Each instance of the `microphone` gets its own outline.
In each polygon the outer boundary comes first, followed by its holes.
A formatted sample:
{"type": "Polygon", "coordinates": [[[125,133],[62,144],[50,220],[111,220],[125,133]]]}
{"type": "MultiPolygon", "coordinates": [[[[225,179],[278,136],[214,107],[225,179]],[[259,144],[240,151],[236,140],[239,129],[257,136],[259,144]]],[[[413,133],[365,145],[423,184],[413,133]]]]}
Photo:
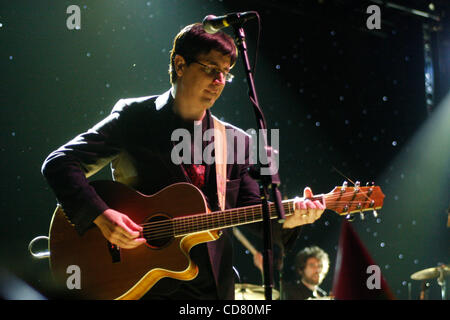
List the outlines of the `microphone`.
{"type": "Polygon", "coordinates": [[[252,11],[250,12],[232,13],[222,16],[217,17],[213,15],[209,15],[204,18],[203,23],[202,21],[204,30],[208,33],[213,34],[217,32],[221,29],[235,24],[242,24],[249,20],[254,18],[257,16],[256,12],[252,11]]]}

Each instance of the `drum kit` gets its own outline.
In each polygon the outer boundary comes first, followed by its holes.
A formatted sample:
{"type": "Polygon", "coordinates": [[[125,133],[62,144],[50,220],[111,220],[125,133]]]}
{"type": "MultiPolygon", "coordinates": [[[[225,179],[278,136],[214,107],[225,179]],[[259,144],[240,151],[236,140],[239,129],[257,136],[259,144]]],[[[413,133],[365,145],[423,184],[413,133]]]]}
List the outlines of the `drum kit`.
{"type": "Polygon", "coordinates": [[[441,288],[441,294],[442,300],[446,300],[446,279],[450,274],[450,267],[446,265],[440,265],[440,266],[429,268],[416,272],[411,275],[411,279],[416,280],[423,281],[422,289],[420,299],[425,299],[425,291],[428,285],[427,280],[437,279],[437,283],[441,288]]]}
{"type": "MultiPolygon", "coordinates": [[[[428,280],[437,279],[437,283],[441,288],[441,294],[442,300],[446,300],[446,279],[450,274],[450,267],[446,265],[440,265],[440,266],[429,268],[416,272],[411,275],[411,280],[423,281],[422,290],[420,295],[420,299],[423,300],[425,299],[425,291],[429,285],[428,280]]],[[[265,291],[263,286],[256,285],[252,284],[241,283],[235,285],[235,300],[265,300],[265,291]]],[[[272,289],[272,296],[273,300],[280,300],[280,295],[279,291],[272,289]]],[[[313,299],[314,300],[333,300],[329,297],[321,297],[323,298],[313,299]]]]}
{"type": "MultiPolygon", "coordinates": [[[[265,300],[265,290],[263,286],[256,285],[252,284],[248,284],[242,283],[244,284],[236,284],[235,287],[235,299],[238,300],[265,300]]],[[[275,289],[272,289],[272,300],[279,300],[280,296],[280,292],[275,289]]]]}
{"type": "MultiPolygon", "coordinates": [[[[235,284],[235,300],[265,300],[265,291],[263,286],[256,285],[252,284],[242,284],[235,284]]],[[[272,300],[280,300],[280,293],[277,289],[272,289],[272,300]]],[[[334,298],[330,296],[326,296],[322,297],[308,298],[308,300],[334,300],[334,298]]]]}
{"type": "MultiPolygon", "coordinates": [[[[446,300],[446,279],[450,274],[450,267],[443,264],[436,267],[429,268],[416,272],[411,275],[411,279],[416,280],[423,281],[420,297],[421,301],[425,299],[425,291],[430,284],[426,280],[437,279],[438,284],[441,288],[441,292],[442,300],[446,300]]],[[[252,284],[240,283],[235,285],[235,300],[265,300],[265,290],[263,286],[256,285],[252,284]]],[[[233,228],[233,233],[238,240],[254,255],[257,251],[244,235],[240,232],[238,228],[233,228]]],[[[272,300],[280,300],[280,292],[272,288],[272,300]]],[[[334,300],[334,297],[330,296],[320,297],[311,298],[308,300],[334,300]]],[[[449,219],[449,227],[450,225],[450,217],[449,219]]]]}

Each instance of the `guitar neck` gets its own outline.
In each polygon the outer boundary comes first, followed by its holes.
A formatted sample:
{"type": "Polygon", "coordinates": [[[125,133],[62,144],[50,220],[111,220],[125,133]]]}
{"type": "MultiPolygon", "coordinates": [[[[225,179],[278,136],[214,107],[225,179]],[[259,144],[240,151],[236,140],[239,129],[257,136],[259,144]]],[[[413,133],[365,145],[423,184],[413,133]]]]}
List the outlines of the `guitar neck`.
{"type": "MultiPolygon", "coordinates": [[[[182,236],[194,233],[215,230],[263,221],[263,211],[262,204],[208,213],[204,213],[174,218],[172,222],[173,232],[173,236],[182,236]]],[[[316,195],[308,199],[313,201],[317,200],[326,205],[326,209],[330,209],[340,215],[348,215],[353,213],[371,210],[375,211],[381,208],[383,203],[384,195],[379,187],[375,186],[367,187],[359,187],[359,185],[354,187],[335,187],[331,192],[326,194],[316,195]]],[[[285,216],[289,216],[293,214],[295,210],[295,202],[304,198],[294,198],[294,199],[281,201],[285,212],[285,216]]],[[[277,218],[276,208],[274,203],[268,203],[268,209],[271,220],[277,218]]]]}
{"type": "MultiPolygon", "coordinates": [[[[261,204],[215,212],[191,215],[173,219],[174,232],[175,236],[182,236],[194,233],[221,229],[248,224],[263,221],[263,211],[262,204],[261,204]]],[[[283,200],[282,203],[286,216],[292,215],[294,212],[294,201],[298,199],[283,200]]],[[[268,206],[270,219],[274,219],[278,217],[274,203],[269,203],[268,206]]],[[[322,195],[318,195],[313,198],[313,200],[322,200],[322,195]]]]}

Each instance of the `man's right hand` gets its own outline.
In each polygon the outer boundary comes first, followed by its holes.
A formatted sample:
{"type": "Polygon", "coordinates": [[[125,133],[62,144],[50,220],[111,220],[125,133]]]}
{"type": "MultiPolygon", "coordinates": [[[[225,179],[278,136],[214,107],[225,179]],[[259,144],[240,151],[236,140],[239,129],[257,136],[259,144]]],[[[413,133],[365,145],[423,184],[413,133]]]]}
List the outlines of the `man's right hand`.
{"type": "Polygon", "coordinates": [[[107,240],[111,243],[125,249],[133,249],[146,242],[146,239],[141,236],[143,228],[134,222],[127,216],[113,209],[107,209],[93,221],[99,228],[107,240]]]}

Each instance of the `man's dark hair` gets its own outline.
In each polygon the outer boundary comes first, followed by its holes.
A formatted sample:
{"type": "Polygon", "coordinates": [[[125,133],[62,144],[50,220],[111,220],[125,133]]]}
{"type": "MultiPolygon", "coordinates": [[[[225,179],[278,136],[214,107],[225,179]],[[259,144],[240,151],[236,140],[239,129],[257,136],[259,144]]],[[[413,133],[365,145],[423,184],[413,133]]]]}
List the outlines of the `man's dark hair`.
{"type": "Polygon", "coordinates": [[[307,247],[302,250],[297,254],[295,263],[296,269],[302,273],[303,273],[304,270],[306,266],[307,260],[312,257],[313,257],[321,261],[323,266],[323,272],[327,273],[328,272],[329,264],[329,257],[327,253],[323,250],[317,246],[310,246],[312,247],[307,247]]]}
{"type": "Polygon", "coordinates": [[[196,59],[199,54],[207,54],[213,49],[218,51],[225,55],[230,55],[231,59],[231,67],[234,66],[237,56],[237,49],[233,40],[229,35],[221,31],[213,34],[210,34],[205,31],[201,23],[195,23],[185,27],[178,33],[173,42],[173,47],[171,51],[170,58],[169,72],[170,76],[170,81],[173,85],[177,79],[177,75],[174,64],[174,59],[177,54],[183,57],[188,65],[196,59]]]}

